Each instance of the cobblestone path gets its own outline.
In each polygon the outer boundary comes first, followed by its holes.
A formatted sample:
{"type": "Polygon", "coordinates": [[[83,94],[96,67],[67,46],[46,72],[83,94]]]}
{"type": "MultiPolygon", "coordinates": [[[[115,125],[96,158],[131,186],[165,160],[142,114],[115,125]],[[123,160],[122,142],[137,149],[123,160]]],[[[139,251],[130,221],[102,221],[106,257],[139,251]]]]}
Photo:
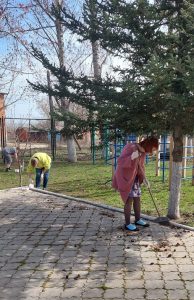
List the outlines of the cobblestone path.
{"type": "Polygon", "coordinates": [[[121,213],[113,212],[85,204],[27,190],[13,189],[0,192],[0,299],[9,300],[38,299],[53,300],[85,300],[89,299],[96,300],[125,300],[129,299],[138,300],[142,299],[151,300],[182,300],[186,299],[194,300],[194,233],[181,229],[174,229],[151,223],[150,228],[142,229],[138,235],[132,236],[122,231],[123,217],[121,213]]]}

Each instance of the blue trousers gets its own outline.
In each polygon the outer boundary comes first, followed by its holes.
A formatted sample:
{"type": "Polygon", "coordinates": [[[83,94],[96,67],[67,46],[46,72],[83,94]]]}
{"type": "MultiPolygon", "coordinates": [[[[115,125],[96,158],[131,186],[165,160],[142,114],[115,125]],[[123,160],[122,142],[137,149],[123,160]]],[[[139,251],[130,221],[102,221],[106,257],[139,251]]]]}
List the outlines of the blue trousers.
{"type": "MultiPolygon", "coordinates": [[[[43,169],[40,169],[36,168],[36,188],[40,188],[41,180],[41,175],[43,171],[43,169]]],[[[44,172],[43,183],[43,188],[46,188],[48,183],[49,175],[49,171],[51,170],[46,170],[48,171],[44,172]]]]}

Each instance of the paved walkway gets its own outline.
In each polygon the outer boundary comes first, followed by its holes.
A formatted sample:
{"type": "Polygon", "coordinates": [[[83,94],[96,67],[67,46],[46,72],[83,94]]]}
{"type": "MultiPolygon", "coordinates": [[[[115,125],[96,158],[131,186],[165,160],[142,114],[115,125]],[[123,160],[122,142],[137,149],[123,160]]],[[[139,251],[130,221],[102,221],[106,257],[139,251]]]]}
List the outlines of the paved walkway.
{"type": "Polygon", "coordinates": [[[0,191],[0,299],[9,300],[38,299],[53,300],[57,299],[74,300],[90,299],[94,300],[105,299],[117,300],[132,299],[136,300],[145,299],[150,300],[154,299],[167,300],[194,299],[194,233],[186,231],[181,229],[177,230],[151,223],[149,228],[141,230],[138,236],[131,236],[121,230],[121,226],[123,222],[122,214],[64,199],[27,190],[13,190],[0,191]]]}

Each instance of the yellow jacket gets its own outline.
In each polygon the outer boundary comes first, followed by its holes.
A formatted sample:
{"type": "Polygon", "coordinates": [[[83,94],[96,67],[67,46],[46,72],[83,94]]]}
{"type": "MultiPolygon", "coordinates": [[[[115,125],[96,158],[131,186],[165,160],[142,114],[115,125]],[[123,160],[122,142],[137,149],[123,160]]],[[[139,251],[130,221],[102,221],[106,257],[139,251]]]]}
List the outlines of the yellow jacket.
{"type": "Polygon", "coordinates": [[[31,163],[31,159],[33,158],[37,158],[38,160],[38,165],[36,167],[37,169],[41,169],[44,168],[45,170],[45,171],[50,169],[51,165],[51,160],[50,156],[45,153],[44,153],[38,152],[40,153],[35,153],[31,158],[28,165],[27,170],[28,173],[33,173],[35,169],[36,168],[32,167],[31,163]]]}

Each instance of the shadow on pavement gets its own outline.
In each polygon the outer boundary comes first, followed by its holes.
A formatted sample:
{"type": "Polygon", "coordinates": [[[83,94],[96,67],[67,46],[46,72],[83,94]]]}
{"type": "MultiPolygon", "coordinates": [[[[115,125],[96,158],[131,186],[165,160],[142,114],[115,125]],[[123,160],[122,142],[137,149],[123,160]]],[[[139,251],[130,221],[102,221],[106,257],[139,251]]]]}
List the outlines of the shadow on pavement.
{"type": "Polygon", "coordinates": [[[162,281],[162,274],[170,268],[176,267],[173,260],[176,247],[183,247],[181,240],[184,231],[174,230],[152,223],[150,227],[142,230],[138,235],[130,235],[122,229],[123,218],[122,214],[60,198],[49,195],[40,194],[32,191],[11,189],[0,193],[0,287],[1,291],[0,298],[5,300],[30,299],[105,299],[109,298],[116,299],[132,299],[129,292],[134,289],[138,299],[146,299],[147,292],[145,276],[162,281]],[[163,261],[163,270],[161,268],[159,260],[163,261]]]}

